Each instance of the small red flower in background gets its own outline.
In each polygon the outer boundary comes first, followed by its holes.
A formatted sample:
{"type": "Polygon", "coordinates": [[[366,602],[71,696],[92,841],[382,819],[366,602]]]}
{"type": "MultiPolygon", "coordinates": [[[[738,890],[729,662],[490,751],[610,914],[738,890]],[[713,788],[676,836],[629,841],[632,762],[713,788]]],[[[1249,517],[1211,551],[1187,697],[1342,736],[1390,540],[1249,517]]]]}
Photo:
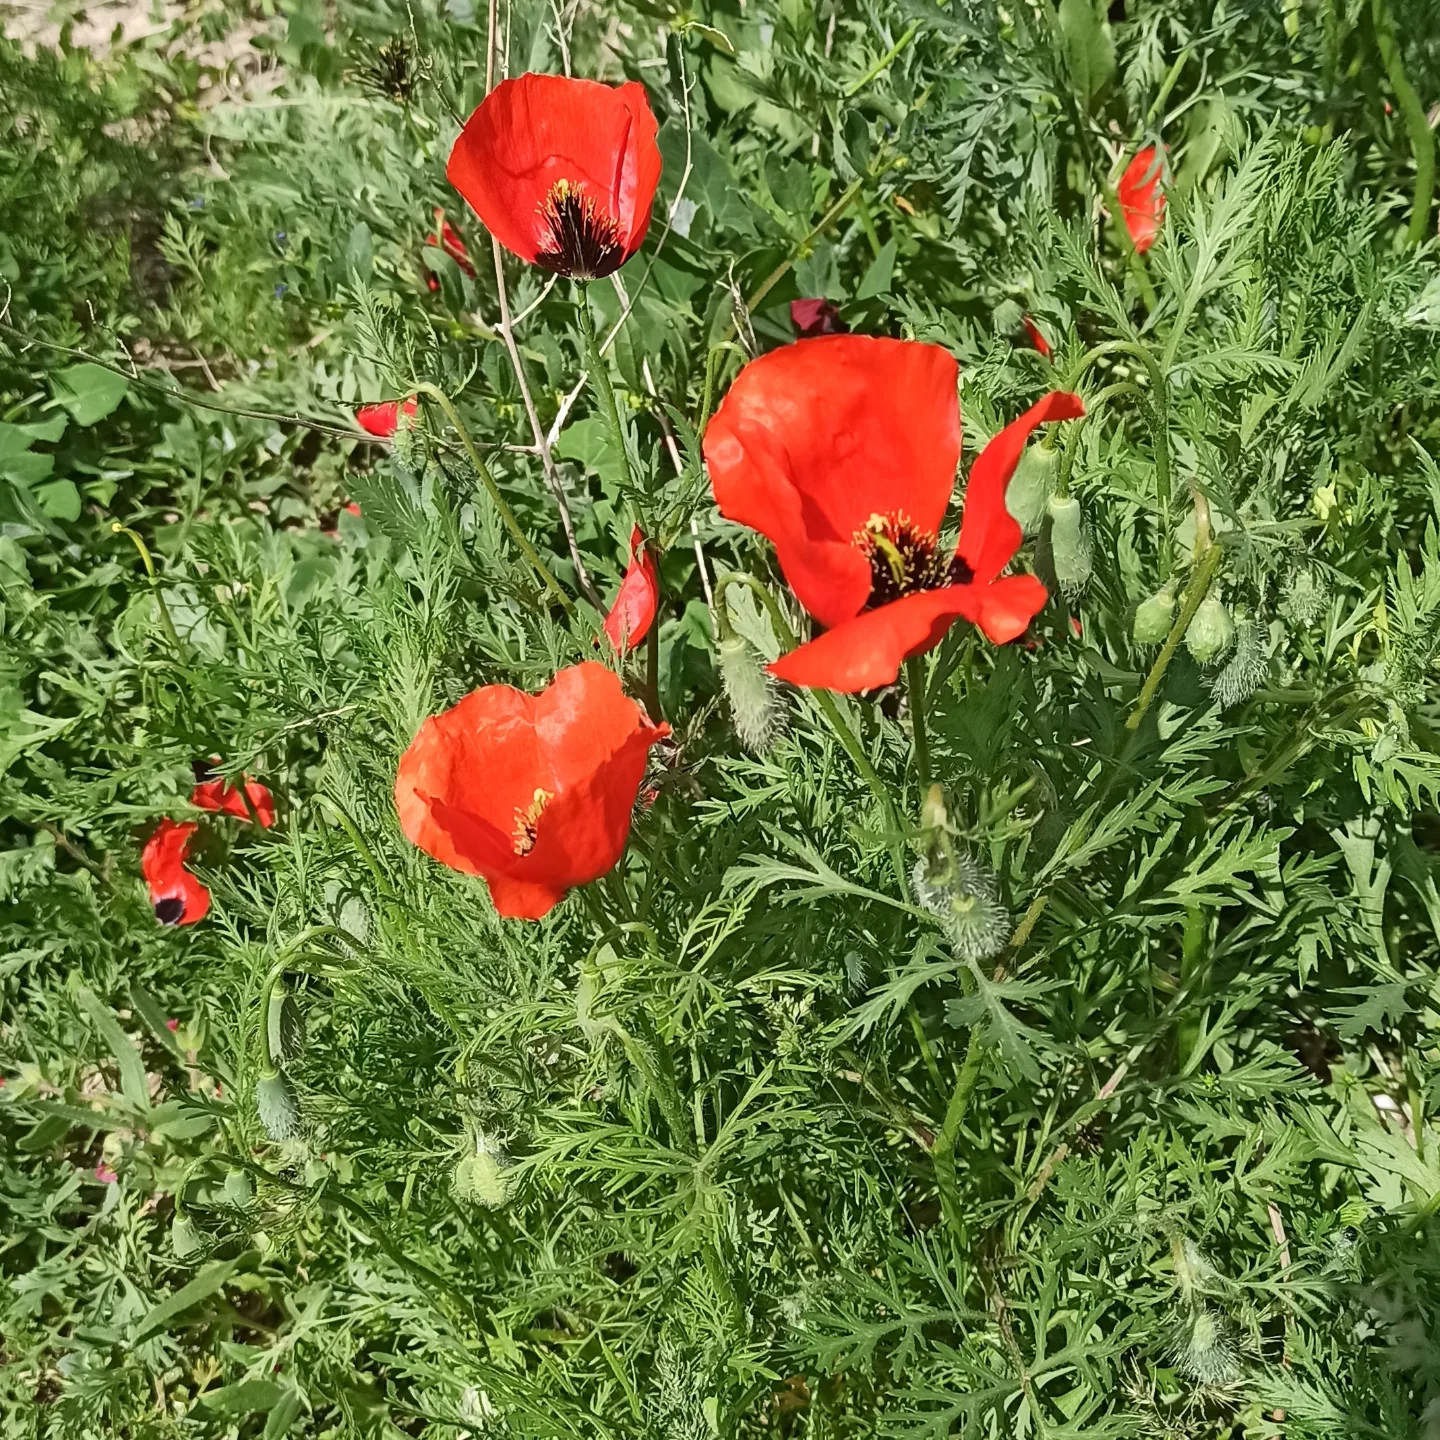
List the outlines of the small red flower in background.
{"type": "Polygon", "coordinates": [[[643,639],[654,621],[659,597],[659,581],[656,559],[638,526],[633,528],[630,540],[628,566],[615,600],[604,622],[604,632],[617,651],[627,653],[643,639]]]}
{"type": "Polygon", "coordinates": [[[361,508],[358,503],[352,501],[347,503],[342,507],[344,512],[356,517],[360,517],[362,513],[361,508]]]}
{"type": "Polygon", "coordinates": [[[362,407],[355,412],[355,418],[360,427],[369,433],[380,438],[392,437],[397,430],[401,414],[410,419],[417,414],[418,400],[413,396],[402,402],[388,401],[362,407]]]}
{"type": "Polygon", "coordinates": [[[610,275],[639,249],[647,230],[663,162],[656,142],[657,124],[643,85],[633,81],[618,87],[559,76],[528,74],[500,83],[472,114],[451,151],[446,175],[500,244],[522,258],[563,276],[591,279],[610,275]]]}
{"type": "Polygon", "coordinates": [[[210,904],[210,891],[183,866],[190,843],[198,828],[196,823],[164,819],[147,841],[142,852],[142,874],[147,884],[157,919],[165,925],[187,925],[197,923],[207,914],[210,904]]]}
{"type": "Polygon", "coordinates": [[[171,1017],[165,1021],[167,1030],[173,1033],[177,1032],[180,1024],[179,1019],[175,1017],[171,1017]]]}
{"type": "Polygon", "coordinates": [[[971,467],[959,540],[954,556],[941,553],[938,535],[952,492],[961,443],[956,361],[940,346],[880,338],[838,335],[782,347],[745,366],[707,430],[703,449],[720,513],[771,538],[782,570],[799,601],[828,631],[769,666],[772,673],[794,684],[856,693],[893,682],[904,660],[934,647],[958,618],[970,619],[998,644],[1020,636],[1048,596],[1034,575],[1000,576],[1020,545],[1022,532],[1005,507],[1005,492],[1031,431],[1041,423],[1083,414],[1078,395],[1050,393],[994,437],[971,467]]]}
{"type": "Polygon", "coordinates": [[[1137,252],[1143,254],[1153,245],[1160,232],[1167,203],[1163,185],[1163,165],[1159,151],[1152,145],[1140,149],[1129,163],[1117,187],[1117,195],[1126,227],[1137,252]]]}
{"type": "Polygon", "coordinates": [[[103,1162],[95,1166],[95,1180],[103,1184],[114,1184],[118,1182],[118,1173],[107,1164],[103,1162]]]}
{"type": "Polygon", "coordinates": [[[271,792],[260,782],[247,779],[243,791],[220,779],[197,783],[192,792],[191,803],[199,808],[216,813],[223,813],[245,820],[255,818],[263,828],[270,828],[275,822],[275,805],[271,792]]]}
{"type": "MultiPolygon", "coordinates": [[[[425,243],[430,247],[443,250],[467,276],[474,278],[476,272],[463,239],[446,218],[442,207],[435,207],[433,212],[437,230],[427,234],[425,243]]],[[[440,289],[439,277],[427,271],[426,276],[427,286],[432,293],[440,289]]]]}
{"type": "Polygon", "coordinates": [[[843,321],[835,304],[824,298],[796,299],[790,303],[790,317],[799,338],[811,338],[822,335],[844,333],[848,328],[843,321]]]}
{"type": "Polygon", "coordinates": [[[401,759],[395,783],[395,801],[402,829],[410,841],[443,864],[486,879],[497,911],[508,918],[540,919],[572,889],[610,872],[623,854],[650,746],[670,733],[667,725],[654,725],[639,705],[624,695],[619,679],[606,666],[592,661],[562,669],[544,691],[534,696],[500,684],[477,689],[450,710],[426,720],[401,759]]]}
{"type": "Polygon", "coordinates": [[[1028,315],[1023,315],[1022,324],[1032,346],[1042,357],[1049,359],[1052,355],[1052,347],[1034,320],[1028,315]]]}

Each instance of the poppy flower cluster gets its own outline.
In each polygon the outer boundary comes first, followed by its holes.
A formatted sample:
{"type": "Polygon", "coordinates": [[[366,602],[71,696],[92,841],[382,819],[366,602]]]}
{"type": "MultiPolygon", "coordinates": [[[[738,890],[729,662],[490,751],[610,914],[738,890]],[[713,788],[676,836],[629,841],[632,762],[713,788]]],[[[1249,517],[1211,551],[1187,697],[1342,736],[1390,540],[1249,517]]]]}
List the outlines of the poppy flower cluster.
{"type": "Polygon", "coordinates": [[[403,833],[418,847],[448,867],[485,878],[498,914],[510,918],[540,919],[571,890],[609,873],[623,854],[650,747],[669,734],[668,725],[652,723],[642,707],[624,694],[618,677],[605,666],[590,660],[561,670],[538,696],[500,684],[478,688],[449,710],[426,720],[401,758],[393,792],[403,833]]]}
{"type": "MultiPolygon", "coordinates": [[[[185,865],[193,842],[199,831],[199,823],[165,818],[148,838],[142,852],[141,867],[157,920],[166,925],[192,925],[203,919],[210,908],[211,897],[208,889],[185,865]]],[[[191,804],[204,811],[254,822],[267,829],[275,824],[275,803],[270,790],[260,782],[246,778],[241,788],[219,779],[198,781],[191,794],[191,804]]]]}
{"type": "Polygon", "coordinates": [[[639,249],[647,233],[662,163],[657,141],[658,126],[643,86],[636,81],[613,87],[593,81],[550,75],[526,74],[499,84],[473,112],[452,148],[446,176],[501,245],[523,259],[563,276],[587,280],[611,275],[639,249]]]}
{"type": "Polygon", "coordinates": [[[952,553],[939,543],[962,446],[956,361],[939,346],[893,339],[840,335],[796,342],[751,361],[739,375],[706,431],[703,449],[720,513],[770,538],[784,576],[801,604],[826,631],[769,666],[772,674],[797,685],[857,693],[894,682],[904,661],[936,646],[957,619],[967,618],[998,644],[1021,636],[1047,599],[1045,586],[1032,574],[1002,575],[1018,549],[1023,533],[1005,506],[1005,493],[1030,433],[1041,423],[1083,415],[1080,397],[1063,391],[1048,394],[994,437],[971,467],[959,537],[952,553]]]}

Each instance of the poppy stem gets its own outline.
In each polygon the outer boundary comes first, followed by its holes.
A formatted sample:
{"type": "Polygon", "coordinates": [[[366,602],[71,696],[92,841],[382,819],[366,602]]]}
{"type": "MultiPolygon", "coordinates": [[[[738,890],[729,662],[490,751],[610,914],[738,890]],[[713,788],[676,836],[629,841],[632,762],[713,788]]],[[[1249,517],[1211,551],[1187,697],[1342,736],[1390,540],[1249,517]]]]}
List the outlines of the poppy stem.
{"type": "Polygon", "coordinates": [[[585,352],[585,361],[593,387],[609,428],[619,464],[622,489],[632,489],[634,484],[629,462],[629,456],[617,401],[605,359],[600,350],[589,299],[588,284],[581,283],[576,285],[575,308],[585,352]]]}
{"type": "Polygon", "coordinates": [[[931,756],[925,716],[926,704],[926,689],[923,659],[918,655],[906,659],[904,667],[914,743],[915,761],[918,785],[922,797],[929,791],[931,777],[931,756]]]}
{"type": "Polygon", "coordinates": [[[1134,709],[1126,722],[1126,729],[1136,731],[1152,702],[1165,673],[1195,614],[1210,588],[1222,558],[1222,547],[1213,541],[1204,552],[1185,592],[1182,604],[1173,626],[1142,687],[1134,709]]]}
{"type": "Polygon", "coordinates": [[[182,651],[181,643],[175,628],[162,592],[151,554],[143,539],[136,531],[117,522],[112,522],[112,533],[123,534],[129,537],[138,551],[148,577],[163,627],[178,658],[182,651]]]}
{"type": "Polygon", "coordinates": [[[502,522],[533,569],[567,614],[574,614],[574,604],[561,588],[520,526],[512,510],[501,493],[492,473],[481,457],[451,400],[440,388],[427,382],[418,382],[414,389],[434,399],[458,434],[470,462],[496,509],[502,522]]]}
{"type": "Polygon", "coordinates": [[[1404,69],[1402,55],[1395,35],[1393,18],[1385,0],[1372,0],[1373,28],[1377,46],[1407,130],[1415,162],[1416,186],[1406,240],[1410,246],[1418,246],[1425,240],[1434,187],[1435,169],[1435,144],[1426,110],[1404,69]]]}

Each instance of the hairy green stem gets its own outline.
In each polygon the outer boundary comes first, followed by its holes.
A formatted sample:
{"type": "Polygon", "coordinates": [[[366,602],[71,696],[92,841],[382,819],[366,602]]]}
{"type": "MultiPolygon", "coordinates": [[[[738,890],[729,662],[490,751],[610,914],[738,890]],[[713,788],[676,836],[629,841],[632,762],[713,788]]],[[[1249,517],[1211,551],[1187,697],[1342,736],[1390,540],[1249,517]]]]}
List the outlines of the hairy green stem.
{"type": "Polygon", "coordinates": [[[182,647],[160,587],[158,577],[149,548],[137,532],[118,522],[112,522],[111,532],[128,536],[138,551],[149,580],[163,627],[177,658],[182,654],[182,647]]]}
{"type": "Polygon", "coordinates": [[[622,487],[631,488],[633,483],[625,437],[615,393],[604,356],[601,352],[590,306],[587,283],[576,285],[575,308],[584,346],[586,366],[602,412],[608,425],[619,463],[622,487]]]}
{"type": "Polygon", "coordinates": [[[926,721],[926,690],[923,657],[913,656],[906,659],[904,666],[913,734],[917,781],[922,799],[929,788],[931,777],[931,757],[926,721]]]}
{"type": "Polygon", "coordinates": [[[1222,547],[1218,544],[1211,544],[1201,559],[1185,592],[1181,608],[1162,648],[1144,682],[1134,709],[1126,722],[1126,730],[1137,731],[1152,702],[1164,675],[1195,614],[1210,588],[1222,558],[1222,547]]]}

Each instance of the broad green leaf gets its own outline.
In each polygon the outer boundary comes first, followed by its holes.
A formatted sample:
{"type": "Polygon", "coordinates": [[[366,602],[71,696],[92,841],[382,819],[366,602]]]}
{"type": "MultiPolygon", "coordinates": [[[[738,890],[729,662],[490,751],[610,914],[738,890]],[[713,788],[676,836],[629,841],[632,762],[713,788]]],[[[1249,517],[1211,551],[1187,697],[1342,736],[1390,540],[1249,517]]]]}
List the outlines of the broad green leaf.
{"type": "Polygon", "coordinates": [[[95,1024],[119,1067],[122,1092],[131,1105],[138,1110],[149,1109],[149,1093],[143,1061],[135,1047],[118,1022],[110,1009],[91,990],[82,987],[76,994],[77,1002],[95,1024]]]}
{"type": "Polygon", "coordinates": [[[1064,40],[1072,90],[1087,108],[1109,82],[1115,67],[1114,45],[1109,24],[1097,7],[1096,0],[1060,0],[1059,23],[1064,40]]]}
{"type": "Polygon", "coordinates": [[[113,412],[128,392],[129,382],[126,377],[104,367],[88,362],[82,362],[56,372],[51,377],[55,398],[71,415],[77,424],[84,426],[95,424],[113,412]]]}
{"type": "MultiPolygon", "coordinates": [[[[36,486],[34,493],[41,510],[51,518],[73,522],[80,517],[82,506],[82,498],[76,485],[68,479],[58,479],[36,486]]],[[[38,459],[42,458],[48,461],[51,457],[33,457],[38,459]]]]}
{"type": "Polygon", "coordinates": [[[294,1393],[275,1381],[257,1378],[243,1381],[201,1394],[197,1399],[197,1404],[210,1414],[223,1417],[238,1417],[261,1411],[271,1412],[281,1401],[294,1393]]]}
{"type": "Polygon", "coordinates": [[[862,300],[886,293],[890,290],[898,246],[897,242],[892,239],[884,244],[867,269],[856,292],[856,300],[862,300]]]}
{"type": "Polygon", "coordinates": [[[152,1308],[138,1323],[133,1339],[137,1342],[166,1327],[170,1322],[192,1306],[214,1294],[223,1287],[238,1264],[238,1259],[213,1263],[185,1285],[152,1308]]]}

